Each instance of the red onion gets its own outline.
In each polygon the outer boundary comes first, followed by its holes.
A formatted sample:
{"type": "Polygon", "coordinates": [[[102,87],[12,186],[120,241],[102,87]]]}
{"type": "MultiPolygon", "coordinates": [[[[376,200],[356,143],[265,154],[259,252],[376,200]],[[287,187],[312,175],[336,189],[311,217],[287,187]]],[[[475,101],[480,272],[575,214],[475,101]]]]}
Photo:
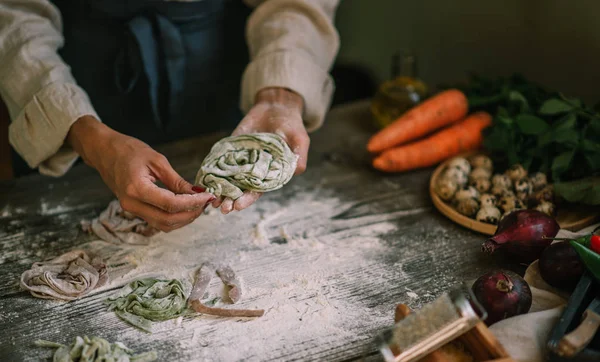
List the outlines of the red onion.
{"type": "Polygon", "coordinates": [[[539,267],[541,278],[551,286],[569,291],[574,289],[583,273],[585,268],[576,251],[568,242],[563,241],[552,244],[544,250],[539,260],[539,267]]]}
{"type": "Polygon", "coordinates": [[[519,261],[529,263],[539,258],[544,249],[552,243],[551,238],[555,237],[560,228],[555,219],[546,214],[536,210],[518,210],[511,213],[502,219],[498,225],[495,235],[490,238],[482,244],[482,250],[488,253],[492,253],[498,249],[502,248],[516,257],[519,261]]]}
{"type": "Polygon", "coordinates": [[[521,277],[515,273],[503,270],[496,270],[485,274],[476,280],[472,287],[473,292],[476,298],[486,311],[488,315],[485,322],[488,326],[501,320],[528,312],[532,303],[532,296],[530,288],[527,282],[521,277]]]}

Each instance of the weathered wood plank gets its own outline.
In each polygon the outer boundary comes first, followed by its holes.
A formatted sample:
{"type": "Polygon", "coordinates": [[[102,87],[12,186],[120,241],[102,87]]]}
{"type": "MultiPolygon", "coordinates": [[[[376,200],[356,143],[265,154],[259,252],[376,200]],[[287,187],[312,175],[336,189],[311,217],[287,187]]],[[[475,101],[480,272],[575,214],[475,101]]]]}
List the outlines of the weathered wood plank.
{"type": "MultiPolygon", "coordinates": [[[[269,361],[325,360],[329,361],[380,360],[372,343],[375,335],[392,324],[394,306],[401,302],[417,308],[433,299],[452,285],[475,277],[497,263],[481,255],[479,245],[483,237],[453,224],[434,210],[427,196],[427,182],[431,169],[397,175],[384,175],[372,170],[364,146],[369,135],[367,104],[363,102],[333,109],[324,128],[313,135],[308,171],[281,190],[267,194],[249,210],[225,216],[208,214],[190,226],[211,237],[200,237],[182,241],[172,253],[181,253],[181,264],[200,262],[207,260],[228,260],[243,279],[247,293],[241,305],[266,308],[266,316],[255,320],[236,320],[202,316],[184,319],[180,325],[171,321],[162,323],[159,332],[148,334],[133,329],[105,310],[102,301],[113,291],[106,291],[67,304],[36,299],[16,289],[17,278],[33,261],[57,255],[91,239],[79,231],[79,220],[97,215],[113,197],[97,175],[84,165],[78,166],[63,178],[57,180],[36,176],[0,184],[0,216],[0,248],[0,329],[11,332],[0,334],[0,360],[31,360],[51,353],[31,346],[32,341],[40,338],[66,343],[76,335],[96,335],[123,342],[137,351],[157,349],[162,360],[269,361]]],[[[176,168],[186,178],[192,180],[200,162],[219,134],[160,147],[176,168]]],[[[143,251],[149,259],[158,258],[149,246],[143,251]]],[[[164,237],[178,239],[177,231],[164,237]]]]}

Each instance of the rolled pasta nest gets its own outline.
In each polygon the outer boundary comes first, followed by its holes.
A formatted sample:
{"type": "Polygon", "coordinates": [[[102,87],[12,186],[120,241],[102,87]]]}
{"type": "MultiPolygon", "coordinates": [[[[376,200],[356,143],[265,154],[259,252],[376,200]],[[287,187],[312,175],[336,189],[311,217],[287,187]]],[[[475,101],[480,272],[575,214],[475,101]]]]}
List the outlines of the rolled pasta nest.
{"type": "Polygon", "coordinates": [[[204,160],[196,176],[195,184],[205,187],[206,191],[218,196],[228,197],[235,200],[241,196],[244,191],[266,192],[276,190],[290,181],[296,168],[298,156],[294,154],[282,137],[272,133],[255,133],[251,134],[223,138],[215,144],[204,160]]]}

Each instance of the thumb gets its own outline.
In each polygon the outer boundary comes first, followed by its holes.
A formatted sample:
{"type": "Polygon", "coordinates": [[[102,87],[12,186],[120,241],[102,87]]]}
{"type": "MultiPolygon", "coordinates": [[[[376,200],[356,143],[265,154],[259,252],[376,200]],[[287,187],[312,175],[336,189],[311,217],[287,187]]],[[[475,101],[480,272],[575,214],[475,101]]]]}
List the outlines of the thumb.
{"type": "Polygon", "coordinates": [[[171,191],[176,194],[193,194],[197,193],[192,190],[193,185],[187,181],[176,172],[172,167],[168,161],[164,156],[160,155],[159,159],[153,162],[152,163],[152,169],[156,177],[171,191]]]}
{"type": "Polygon", "coordinates": [[[287,137],[289,146],[295,154],[299,156],[298,158],[296,172],[295,170],[295,175],[301,174],[305,171],[307,166],[308,152],[310,143],[310,139],[306,132],[299,132],[287,137]]]}

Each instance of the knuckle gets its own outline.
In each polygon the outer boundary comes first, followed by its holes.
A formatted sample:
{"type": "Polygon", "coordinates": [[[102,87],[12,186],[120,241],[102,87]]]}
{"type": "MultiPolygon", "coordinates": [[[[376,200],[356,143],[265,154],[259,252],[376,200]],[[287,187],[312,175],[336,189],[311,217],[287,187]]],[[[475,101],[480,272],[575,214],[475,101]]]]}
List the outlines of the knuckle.
{"type": "Polygon", "coordinates": [[[163,232],[168,233],[176,229],[177,228],[173,225],[169,225],[168,223],[162,223],[164,224],[160,224],[157,228],[163,232]]]}
{"type": "Polygon", "coordinates": [[[175,205],[171,203],[167,203],[163,206],[163,210],[164,210],[168,213],[173,214],[178,212],[179,210],[179,208],[175,205]]]}
{"type": "Polygon", "coordinates": [[[306,147],[308,147],[310,144],[310,137],[305,133],[299,136],[299,144],[303,145],[306,147]]]}
{"type": "Polygon", "coordinates": [[[148,224],[151,228],[156,229],[161,231],[165,231],[163,229],[163,225],[159,223],[155,222],[150,222],[149,220],[148,224]]]}
{"type": "Polygon", "coordinates": [[[157,153],[155,157],[154,162],[159,165],[165,165],[169,164],[168,159],[163,154],[157,153]]]}
{"type": "Polygon", "coordinates": [[[161,226],[161,231],[165,233],[169,233],[174,230],[172,228],[167,226],[163,226],[162,228],[161,226]]]}
{"type": "Polygon", "coordinates": [[[172,220],[168,219],[166,221],[165,219],[164,226],[165,226],[170,228],[174,226],[175,224],[176,226],[176,222],[172,220]]]}
{"type": "Polygon", "coordinates": [[[188,184],[188,182],[184,179],[181,177],[179,177],[175,182],[175,186],[178,190],[182,190],[185,189],[188,184]]]}
{"type": "Polygon", "coordinates": [[[296,169],[297,174],[301,174],[301,173],[305,172],[306,168],[306,164],[304,163],[299,163],[296,169]]]}
{"type": "Polygon", "coordinates": [[[175,226],[176,225],[181,222],[180,217],[179,218],[173,215],[174,216],[168,216],[163,219],[162,222],[163,225],[170,228],[175,226]]]}
{"type": "Polygon", "coordinates": [[[121,207],[124,211],[131,212],[132,210],[132,203],[129,199],[125,198],[124,199],[120,199],[119,202],[121,207]]]}
{"type": "Polygon", "coordinates": [[[136,197],[137,195],[137,188],[135,184],[133,183],[129,183],[125,188],[125,195],[131,197],[136,197]]]}
{"type": "Polygon", "coordinates": [[[309,146],[310,142],[310,138],[307,135],[303,134],[296,134],[290,138],[290,145],[293,149],[293,151],[298,153],[303,154],[307,153],[309,146]]]}
{"type": "Polygon", "coordinates": [[[195,218],[191,218],[177,225],[178,228],[180,228],[188,225],[192,223],[193,221],[194,223],[195,218]]]}

